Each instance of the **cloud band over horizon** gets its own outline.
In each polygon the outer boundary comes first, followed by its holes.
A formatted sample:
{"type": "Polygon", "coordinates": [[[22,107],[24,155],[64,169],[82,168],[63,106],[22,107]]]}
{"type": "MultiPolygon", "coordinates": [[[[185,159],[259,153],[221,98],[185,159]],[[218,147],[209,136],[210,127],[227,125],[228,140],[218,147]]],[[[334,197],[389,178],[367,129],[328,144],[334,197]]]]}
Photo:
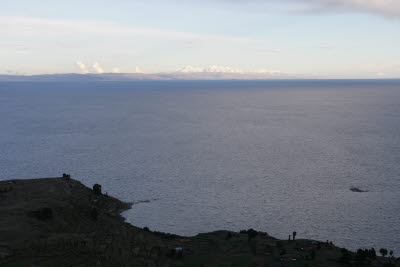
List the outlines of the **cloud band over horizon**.
{"type": "Polygon", "coordinates": [[[285,73],[298,77],[330,77],[349,78],[400,77],[398,48],[400,44],[400,1],[390,0],[243,0],[206,0],[202,2],[182,0],[151,0],[147,2],[116,0],[115,4],[102,0],[81,2],[76,0],[51,2],[44,9],[44,4],[35,3],[25,0],[16,0],[3,5],[0,11],[0,55],[1,59],[0,73],[23,73],[30,74],[53,73],[168,73],[177,72],[198,75],[202,73],[285,73]]]}

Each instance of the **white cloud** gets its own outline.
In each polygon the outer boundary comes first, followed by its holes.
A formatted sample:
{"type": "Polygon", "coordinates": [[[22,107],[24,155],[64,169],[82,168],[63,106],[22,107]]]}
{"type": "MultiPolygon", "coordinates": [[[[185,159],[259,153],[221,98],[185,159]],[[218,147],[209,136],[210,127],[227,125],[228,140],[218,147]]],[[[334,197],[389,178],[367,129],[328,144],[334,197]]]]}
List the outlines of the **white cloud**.
{"type": "Polygon", "coordinates": [[[261,52],[272,53],[280,53],[281,51],[281,49],[260,49],[257,51],[261,52]]]}
{"type": "Polygon", "coordinates": [[[187,73],[193,73],[204,72],[204,68],[188,66],[185,66],[185,67],[177,69],[176,72],[187,73]]]}
{"type": "Polygon", "coordinates": [[[62,20],[15,16],[0,16],[0,29],[2,29],[2,34],[11,34],[18,33],[18,36],[48,36],[54,38],[57,36],[66,36],[75,37],[80,34],[86,34],[102,36],[129,36],[153,38],[161,38],[165,40],[192,41],[221,42],[236,42],[244,43],[253,42],[258,42],[260,41],[248,38],[223,35],[209,34],[203,34],[165,30],[163,29],[128,26],[108,21],[95,21],[73,20],[62,20]]]}
{"type": "Polygon", "coordinates": [[[279,1],[275,0],[219,0],[228,4],[234,4],[243,6],[246,5],[246,9],[250,5],[254,9],[260,10],[287,11],[321,13],[342,13],[346,12],[369,13],[376,14],[382,16],[394,18],[400,18],[400,0],[283,0],[279,1]]]}
{"type": "Polygon", "coordinates": [[[278,70],[271,70],[265,69],[261,69],[257,71],[256,72],[256,73],[263,74],[276,74],[274,75],[278,74],[281,74],[282,72],[278,70]]]}
{"type": "Polygon", "coordinates": [[[120,73],[121,72],[120,69],[115,67],[115,68],[112,69],[112,73],[120,73]]]}
{"type": "Polygon", "coordinates": [[[377,77],[382,78],[386,78],[388,75],[386,73],[382,72],[378,72],[376,75],[377,77]]]}
{"type": "Polygon", "coordinates": [[[104,73],[104,71],[100,66],[98,62],[95,62],[92,66],[92,67],[96,73],[100,73],[98,74],[104,73]]]}
{"type": "Polygon", "coordinates": [[[353,12],[372,13],[380,15],[387,17],[400,17],[400,0],[286,0],[286,1],[302,5],[301,7],[304,11],[317,12],[325,12],[329,13],[336,12],[353,12]]]}
{"type": "Polygon", "coordinates": [[[136,66],[135,71],[135,73],[144,73],[140,68],[136,66]]]}
{"type": "Polygon", "coordinates": [[[337,47],[329,45],[322,45],[317,47],[320,49],[322,49],[329,50],[336,49],[337,47]]]}
{"type": "Polygon", "coordinates": [[[205,72],[214,72],[231,73],[243,73],[243,71],[239,69],[229,67],[219,66],[213,65],[215,66],[211,66],[205,69],[205,72]]]}
{"type": "Polygon", "coordinates": [[[176,72],[187,73],[233,73],[243,73],[243,71],[239,69],[224,66],[220,66],[214,65],[213,66],[205,67],[206,68],[200,67],[185,66],[184,68],[177,69],[176,72]]]}
{"type": "Polygon", "coordinates": [[[80,70],[82,74],[86,74],[90,72],[89,71],[85,65],[85,64],[80,61],[76,61],[75,63],[76,65],[80,70]]]}

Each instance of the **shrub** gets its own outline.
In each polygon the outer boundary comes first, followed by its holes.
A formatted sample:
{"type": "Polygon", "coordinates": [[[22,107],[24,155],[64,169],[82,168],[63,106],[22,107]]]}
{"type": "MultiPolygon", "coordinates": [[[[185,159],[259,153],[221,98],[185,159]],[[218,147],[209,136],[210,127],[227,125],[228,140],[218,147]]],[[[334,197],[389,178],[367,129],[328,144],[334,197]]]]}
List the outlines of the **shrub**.
{"type": "Polygon", "coordinates": [[[253,229],[248,229],[250,230],[247,230],[248,239],[249,241],[255,237],[257,236],[258,232],[253,229]]]}
{"type": "Polygon", "coordinates": [[[387,249],[381,248],[379,251],[384,258],[386,256],[388,252],[387,249]]]}
{"type": "Polygon", "coordinates": [[[257,237],[258,232],[251,228],[252,229],[246,230],[240,230],[241,235],[242,234],[246,234],[248,235],[248,239],[249,241],[255,237],[256,235],[257,237]]]}
{"type": "Polygon", "coordinates": [[[101,189],[101,185],[97,184],[94,184],[93,187],[93,191],[96,195],[100,195],[102,194],[101,189]]]}
{"type": "Polygon", "coordinates": [[[368,257],[373,260],[376,259],[376,252],[374,248],[370,248],[372,249],[368,250],[368,257]]]}
{"type": "Polygon", "coordinates": [[[366,258],[370,255],[369,254],[368,250],[358,249],[356,253],[356,259],[358,263],[363,263],[368,259],[366,258]]]}

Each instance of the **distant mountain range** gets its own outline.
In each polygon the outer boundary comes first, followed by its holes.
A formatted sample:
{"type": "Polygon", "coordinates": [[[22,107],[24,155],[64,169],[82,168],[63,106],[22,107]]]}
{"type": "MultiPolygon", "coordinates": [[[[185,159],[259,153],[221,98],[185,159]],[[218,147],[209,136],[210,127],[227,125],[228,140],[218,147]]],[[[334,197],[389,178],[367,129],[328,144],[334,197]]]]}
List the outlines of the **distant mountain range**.
{"type": "Polygon", "coordinates": [[[0,75],[0,81],[124,81],[147,80],[251,80],[274,79],[286,79],[295,78],[288,75],[282,74],[256,73],[234,73],[212,72],[203,72],[191,73],[176,72],[172,73],[154,73],[150,74],[138,73],[114,73],[92,74],[76,74],[72,73],[68,74],[53,74],[31,75],[0,75]]]}

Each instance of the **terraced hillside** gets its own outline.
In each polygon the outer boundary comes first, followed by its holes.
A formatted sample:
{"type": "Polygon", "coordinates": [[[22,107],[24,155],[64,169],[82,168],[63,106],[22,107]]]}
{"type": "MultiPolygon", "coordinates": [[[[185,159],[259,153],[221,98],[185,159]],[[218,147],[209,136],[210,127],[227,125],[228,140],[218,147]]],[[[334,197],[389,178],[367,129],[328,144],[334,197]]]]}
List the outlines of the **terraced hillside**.
{"type": "Polygon", "coordinates": [[[356,254],[337,247],[330,243],[307,240],[278,240],[265,233],[252,230],[239,232],[220,231],[198,235],[194,237],[184,237],[163,233],[152,232],[148,229],[141,229],[124,222],[123,218],[119,215],[122,210],[130,208],[129,204],[101,193],[101,189],[97,186],[92,190],[65,175],[66,177],[23,180],[0,181],[0,266],[25,266],[29,267],[56,266],[196,266],[400,266],[394,257],[374,257],[369,249],[356,254]]]}

